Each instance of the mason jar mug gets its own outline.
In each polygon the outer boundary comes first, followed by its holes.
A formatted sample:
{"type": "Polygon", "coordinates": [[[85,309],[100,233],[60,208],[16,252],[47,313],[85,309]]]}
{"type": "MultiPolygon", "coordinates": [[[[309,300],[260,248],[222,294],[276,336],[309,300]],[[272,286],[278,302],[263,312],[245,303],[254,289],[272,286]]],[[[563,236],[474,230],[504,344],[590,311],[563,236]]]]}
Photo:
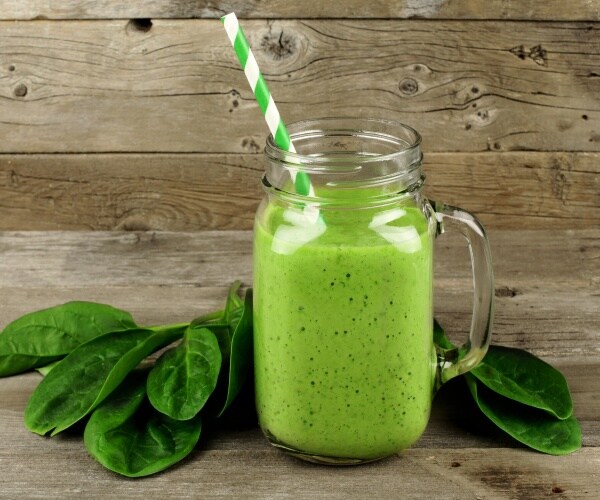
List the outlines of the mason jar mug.
{"type": "Polygon", "coordinates": [[[489,246],[483,228],[474,216],[463,210],[427,200],[423,194],[424,176],[421,167],[420,135],[413,129],[398,122],[370,119],[336,118],[299,122],[288,127],[297,153],[281,150],[270,136],[265,147],[266,172],[263,178],[265,196],[256,214],[254,236],[254,347],[256,404],[261,428],[271,443],[301,458],[323,463],[350,464],[380,459],[406,449],[420,437],[426,427],[435,390],[446,381],[475,367],[485,354],[489,343],[493,304],[493,278],[489,246]],[[435,237],[446,230],[457,230],[465,236],[471,252],[474,286],[473,315],[469,337],[463,348],[446,350],[433,343],[433,249],[435,237]]]}

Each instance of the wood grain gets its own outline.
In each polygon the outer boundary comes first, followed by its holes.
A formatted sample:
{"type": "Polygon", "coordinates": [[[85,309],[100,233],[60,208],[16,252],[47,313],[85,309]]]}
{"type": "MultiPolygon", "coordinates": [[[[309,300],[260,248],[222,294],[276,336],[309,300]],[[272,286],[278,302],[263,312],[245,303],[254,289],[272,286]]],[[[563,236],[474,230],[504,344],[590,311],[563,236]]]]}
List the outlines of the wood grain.
{"type": "MultiPolygon", "coordinates": [[[[70,300],[91,300],[105,302],[132,311],[140,324],[188,321],[203,313],[220,308],[228,285],[238,278],[247,286],[252,284],[251,235],[250,231],[206,231],[197,233],[92,232],[0,232],[0,302],[3,306],[0,316],[0,327],[27,312],[70,300]]],[[[527,349],[540,356],[565,357],[575,354],[582,359],[597,357],[600,352],[600,338],[597,332],[600,315],[598,289],[600,278],[597,262],[600,257],[600,234],[597,229],[577,231],[495,231],[490,233],[496,280],[496,309],[494,327],[494,341],[500,344],[527,349]]],[[[454,340],[462,341],[470,324],[472,283],[467,248],[461,237],[446,234],[438,240],[436,258],[436,315],[454,340]]]]}
{"type": "MultiPolygon", "coordinates": [[[[141,481],[129,481],[107,471],[87,455],[78,432],[71,432],[47,440],[26,431],[21,420],[28,397],[40,379],[35,373],[0,379],[0,492],[1,498],[122,498],[141,499],[164,498],[164,491],[177,498],[398,498],[449,498],[496,499],[595,498],[600,486],[597,465],[600,460],[600,390],[598,286],[600,282],[597,263],[600,256],[600,230],[494,231],[490,234],[495,261],[497,306],[494,342],[529,349],[563,371],[572,390],[575,412],[583,428],[584,448],[571,456],[554,457],[529,451],[483,423],[458,383],[449,383],[436,397],[429,427],[420,441],[411,449],[394,458],[357,468],[327,468],[302,463],[270,447],[250,419],[206,430],[196,451],[178,466],[141,481]]],[[[189,233],[131,232],[6,232],[0,233],[0,328],[23,313],[73,299],[102,301],[130,310],[141,325],[185,320],[221,306],[230,280],[240,277],[246,285],[251,285],[251,233],[247,231],[210,231],[189,233]]],[[[465,243],[446,234],[438,240],[436,272],[436,312],[452,335],[460,332],[469,321],[470,279],[465,243]]]]}
{"type": "Polygon", "coordinates": [[[251,229],[253,222],[254,214],[262,195],[260,180],[263,170],[262,155],[198,154],[121,154],[59,155],[0,155],[0,208],[6,216],[0,220],[1,229],[28,230],[68,229],[83,230],[146,230],[251,229]]]}
{"type": "MultiPolygon", "coordinates": [[[[3,446],[0,452],[1,492],[8,498],[82,498],[100,499],[125,497],[133,499],[164,498],[164,491],[177,498],[250,498],[347,499],[396,497],[400,490],[403,498],[426,499],[436,498],[544,499],[560,488],[566,498],[593,498],[600,485],[596,472],[600,451],[597,447],[587,447],[569,457],[544,456],[524,449],[479,447],[450,449],[433,446],[411,449],[396,457],[359,468],[330,468],[302,463],[269,446],[256,429],[233,433],[225,431],[218,433],[180,464],[164,473],[137,481],[128,481],[107,471],[87,455],[79,436],[61,437],[45,440],[24,430],[18,414],[9,419],[1,412],[4,442],[12,447],[3,446]]],[[[440,424],[441,438],[451,436],[440,424]]]]}
{"type": "MultiPolygon", "coordinates": [[[[317,20],[247,20],[244,25],[272,91],[287,122],[317,116],[376,116],[405,121],[421,131],[429,151],[506,151],[511,150],[576,151],[600,151],[600,40],[598,24],[582,23],[368,20],[321,21],[317,20]]],[[[0,97],[2,105],[0,152],[256,152],[264,142],[266,127],[220,23],[213,20],[156,20],[150,28],[123,20],[0,22],[0,97]]]]}
{"type": "MultiPolygon", "coordinates": [[[[251,229],[255,210],[262,195],[260,178],[264,169],[261,155],[251,154],[114,154],[72,155],[57,154],[53,155],[0,155],[0,230],[102,230],[121,229],[189,231],[204,229],[251,229]]],[[[430,153],[426,151],[424,168],[427,178],[425,193],[433,199],[463,207],[477,214],[488,228],[574,228],[597,227],[600,219],[600,155],[595,153],[430,153]]]]}
{"type": "Polygon", "coordinates": [[[292,2],[281,0],[272,0],[265,2],[258,0],[179,0],[175,2],[166,0],[155,0],[120,2],[109,0],[84,1],[78,0],[63,0],[59,3],[42,0],[5,0],[0,15],[0,19],[92,19],[125,18],[216,18],[234,10],[240,18],[428,18],[455,19],[572,20],[599,20],[600,9],[594,1],[584,0],[572,0],[567,3],[554,0],[532,0],[525,2],[509,2],[501,0],[381,0],[366,2],[362,0],[344,0],[333,2],[306,0],[302,2],[292,2]]]}

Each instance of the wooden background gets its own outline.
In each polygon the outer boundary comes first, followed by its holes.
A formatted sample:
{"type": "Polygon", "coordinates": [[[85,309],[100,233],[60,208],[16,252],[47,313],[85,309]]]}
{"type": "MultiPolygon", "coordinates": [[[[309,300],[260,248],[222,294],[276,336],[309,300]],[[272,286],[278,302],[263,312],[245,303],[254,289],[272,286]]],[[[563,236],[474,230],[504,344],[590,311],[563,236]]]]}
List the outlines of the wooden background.
{"type": "Polygon", "coordinates": [[[489,228],[597,228],[600,217],[600,6],[599,0],[509,2],[502,0],[358,0],[326,1],[158,0],[133,2],[65,0],[1,0],[0,13],[0,230],[156,230],[249,229],[261,193],[259,185],[266,126],[217,17],[236,9],[285,120],[345,115],[385,117],[404,121],[422,132],[428,194],[433,198],[460,205],[477,213],[489,228]]]}
{"type": "MultiPolygon", "coordinates": [[[[397,457],[357,469],[331,469],[303,464],[268,446],[257,428],[219,433],[208,438],[183,465],[144,481],[128,481],[109,473],[87,456],[78,435],[45,440],[27,432],[22,425],[23,407],[40,378],[35,373],[0,380],[0,498],[164,498],[166,490],[175,498],[429,498],[470,499],[598,498],[600,451],[600,267],[600,0],[134,0],[0,0],[0,328],[23,313],[73,299],[101,301],[130,310],[141,325],[181,321],[219,307],[233,278],[251,285],[251,226],[259,198],[266,126],[218,18],[235,9],[286,121],[340,115],[384,117],[404,121],[422,132],[428,196],[474,211],[488,227],[496,275],[495,343],[529,350],[562,370],[568,379],[583,432],[583,450],[566,457],[551,457],[526,450],[505,436],[487,433],[468,422],[468,411],[449,397],[437,399],[428,431],[416,446],[397,457]]],[[[443,236],[436,244],[443,257],[436,260],[436,314],[453,338],[463,337],[470,321],[472,280],[464,241],[443,236]]]]}

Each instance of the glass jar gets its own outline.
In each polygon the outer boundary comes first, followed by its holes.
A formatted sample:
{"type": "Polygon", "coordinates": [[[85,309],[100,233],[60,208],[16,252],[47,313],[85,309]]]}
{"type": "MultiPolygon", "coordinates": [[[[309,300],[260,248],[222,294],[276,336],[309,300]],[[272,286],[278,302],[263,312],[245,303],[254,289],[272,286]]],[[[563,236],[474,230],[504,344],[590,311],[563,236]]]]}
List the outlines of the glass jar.
{"type": "Polygon", "coordinates": [[[280,150],[270,136],[265,147],[266,171],[263,184],[266,194],[256,214],[254,245],[254,343],[256,402],[261,428],[271,443],[299,457],[323,463],[350,464],[380,459],[409,447],[422,435],[428,420],[434,391],[447,380],[476,366],[485,354],[489,342],[492,317],[493,279],[489,247],[484,231],[475,217],[459,209],[429,202],[422,194],[424,179],[419,135],[414,129],[397,122],[370,119],[336,118],[299,122],[288,127],[297,153],[280,150]],[[433,249],[435,237],[449,227],[457,229],[467,238],[471,250],[475,288],[473,319],[469,339],[462,349],[445,350],[433,343],[433,249]]]}

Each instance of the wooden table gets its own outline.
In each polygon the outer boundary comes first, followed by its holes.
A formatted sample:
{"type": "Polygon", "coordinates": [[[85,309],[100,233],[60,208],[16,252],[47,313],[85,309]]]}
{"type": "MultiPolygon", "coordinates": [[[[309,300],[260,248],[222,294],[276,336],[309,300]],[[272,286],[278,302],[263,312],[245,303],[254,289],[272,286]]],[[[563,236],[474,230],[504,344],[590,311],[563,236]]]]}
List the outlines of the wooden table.
{"type": "MultiPolygon", "coordinates": [[[[573,392],[576,415],[583,425],[584,447],[570,456],[554,457],[530,451],[485,425],[461,397],[461,384],[453,383],[438,393],[429,427],[420,441],[411,449],[390,459],[359,467],[327,467],[308,464],[289,457],[268,445],[255,425],[228,425],[205,436],[196,451],[179,465],[163,473],[143,480],[128,480],[106,470],[87,455],[80,435],[69,432],[49,440],[25,431],[22,421],[24,406],[40,378],[35,372],[0,380],[0,498],[309,498],[424,498],[465,499],[600,498],[600,337],[598,330],[600,315],[600,230],[497,230],[490,233],[495,263],[497,307],[493,342],[527,349],[564,371],[573,392]]],[[[222,305],[227,285],[235,278],[251,284],[251,233],[247,231],[211,231],[190,233],[132,232],[0,232],[0,326],[24,313],[73,299],[102,301],[131,311],[140,324],[183,321],[222,305]]],[[[438,241],[436,272],[436,315],[454,337],[468,327],[470,312],[470,279],[466,248],[460,240],[445,236],[438,241]]]]}

